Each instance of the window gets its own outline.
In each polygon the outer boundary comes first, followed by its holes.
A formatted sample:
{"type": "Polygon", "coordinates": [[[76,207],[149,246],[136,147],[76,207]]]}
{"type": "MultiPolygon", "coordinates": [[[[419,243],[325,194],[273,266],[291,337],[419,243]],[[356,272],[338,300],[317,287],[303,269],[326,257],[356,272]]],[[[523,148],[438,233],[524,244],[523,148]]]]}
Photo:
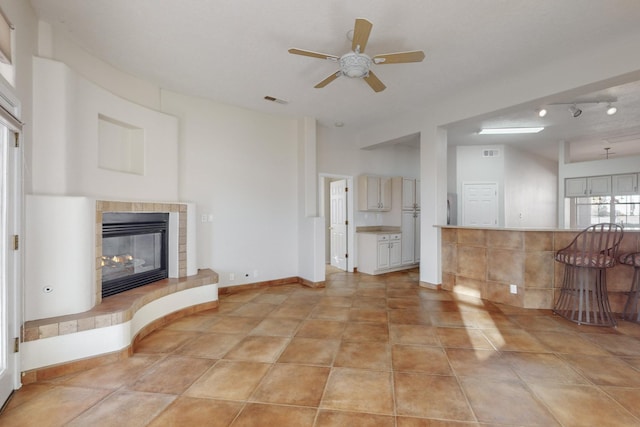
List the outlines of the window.
{"type": "Polygon", "coordinates": [[[614,196],[577,197],[571,199],[571,223],[572,227],[581,228],[585,228],[592,224],[603,223],[615,223],[623,225],[626,229],[640,229],[640,195],[620,195],[614,196]]]}

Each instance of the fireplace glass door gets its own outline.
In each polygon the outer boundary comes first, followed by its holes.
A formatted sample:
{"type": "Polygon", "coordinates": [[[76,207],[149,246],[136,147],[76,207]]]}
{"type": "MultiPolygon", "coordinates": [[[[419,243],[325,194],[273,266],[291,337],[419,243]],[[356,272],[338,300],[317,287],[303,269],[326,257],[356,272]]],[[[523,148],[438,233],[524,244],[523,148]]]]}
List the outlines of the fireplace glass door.
{"type": "Polygon", "coordinates": [[[103,238],[101,263],[102,267],[102,296],[105,297],[144,285],[167,277],[167,240],[168,214],[162,213],[104,213],[103,218],[103,238]]]}

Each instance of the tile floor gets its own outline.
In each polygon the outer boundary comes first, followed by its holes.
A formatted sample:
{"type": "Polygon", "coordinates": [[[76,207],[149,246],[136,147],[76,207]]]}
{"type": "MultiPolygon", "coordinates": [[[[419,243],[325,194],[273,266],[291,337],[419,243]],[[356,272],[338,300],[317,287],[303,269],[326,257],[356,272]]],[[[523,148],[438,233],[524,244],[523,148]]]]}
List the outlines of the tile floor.
{"type": "Polygon", "coordinates": [[[294,284],[221,296],[219,308],[180,319],[143,339],[131,359],[49,381],[27,385],[17,392],[0,418],[0,426],[395,426],[640,426],[640,325],[621,321],[617,329],[575,325],[542,310],[526,310],[420,288],[416,271],[374,276],[329,271],[325,289],[312,289],[294,284]]]}

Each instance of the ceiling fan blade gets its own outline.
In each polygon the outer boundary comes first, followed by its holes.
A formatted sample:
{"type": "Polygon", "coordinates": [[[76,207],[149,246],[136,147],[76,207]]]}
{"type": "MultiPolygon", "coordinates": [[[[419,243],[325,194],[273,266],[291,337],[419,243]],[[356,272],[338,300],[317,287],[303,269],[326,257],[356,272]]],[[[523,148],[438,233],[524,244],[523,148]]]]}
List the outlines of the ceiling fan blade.
{"type": "Polygon", "coordinates": [[[364,79],[375,92],[379,92],[383,91],[386,87],[371,70],[368,75],[369,76],[364,77],[364,79]]]}
{"type": "Polygon", "coordinates": [[[401,52],[386,54],[377,55],[372,58],[375,64],[389,64],[400,63],[421,62],[425,57],[424,51],[411,51],[409,52],[401,52]]]}
{"type": "Polygon", "coordinates": [[[339,59],[337,56],[305,50],[294,48],[292,48],[288,50],[289,53],[299,55],[313,57],[322,59],[326,59],[336,61],[339,59]]]}
{"type": "Polygon", "coordinates": [[[341,73],[340,71],[337,71],[319,83],[314,86],[316,88],[322,88],[324,87],[339,77],[341,73]]]}
{"type": "Polygon", "coordinates": [[[365,19],[357,18],[355,22],[352,45],[352,50],[355,51],[359,50],[360,53],[364,53],[369,37],[370,33],[372,29],[372,23],[365,19]]]}

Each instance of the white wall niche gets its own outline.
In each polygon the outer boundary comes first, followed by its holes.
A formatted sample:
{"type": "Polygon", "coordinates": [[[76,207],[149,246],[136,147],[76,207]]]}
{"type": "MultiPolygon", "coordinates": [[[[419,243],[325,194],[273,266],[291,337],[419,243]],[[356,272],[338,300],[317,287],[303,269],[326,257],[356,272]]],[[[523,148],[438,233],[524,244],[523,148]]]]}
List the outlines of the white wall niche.
{"type": "Polygon", "coordinates": [[[119,172],[140,175],[144,175],[145,171],[145,133],[144,129],[112,118],[102,114],[98,114],[98,166],[102,169],[119,172]]]}

